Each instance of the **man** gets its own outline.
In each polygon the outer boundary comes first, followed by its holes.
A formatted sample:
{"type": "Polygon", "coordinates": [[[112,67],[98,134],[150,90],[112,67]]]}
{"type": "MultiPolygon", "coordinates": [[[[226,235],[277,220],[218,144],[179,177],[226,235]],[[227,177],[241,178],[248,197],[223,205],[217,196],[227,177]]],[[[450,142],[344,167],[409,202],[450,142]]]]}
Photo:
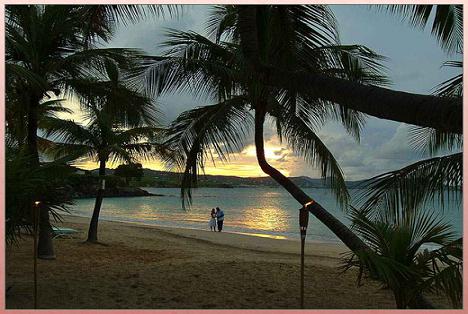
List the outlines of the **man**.
{"type": "Polygon", "coordinates": [[[218,232],[221,232],[223,227],[224,216],[224,212],[218,207],[216,207],[216,216],[217,220],[218,232]]]}

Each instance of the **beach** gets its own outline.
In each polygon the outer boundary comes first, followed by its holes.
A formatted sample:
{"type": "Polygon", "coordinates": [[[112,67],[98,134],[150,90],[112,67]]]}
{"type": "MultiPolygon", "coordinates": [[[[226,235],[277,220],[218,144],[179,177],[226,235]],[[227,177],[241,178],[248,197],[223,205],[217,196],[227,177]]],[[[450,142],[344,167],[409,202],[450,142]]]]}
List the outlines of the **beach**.
{"type": "MultiPolygon", "coordinates": [[[[75,216],[64,216],[64,222],[56,225],[74,228],[80,232],[69,238],[59,238],[54,240],[57,259],[52,261],[38,260],[38,308],[63,309],[191,309],[229,308],[244,309],[276,309],[299,308],[300,256],[300,242],[296,240],[273,239],[249,235],[189,229],[151,226],[138,224],[104,221],[99,222],[99,239],[102,244],[89,244],[84,242],[86,235],[89,219],[75,216]]],[[[358,287],[356,283],[357,271],[353,270],[343,273],[337,268],[340,264],[340,254],[348,250],[342,245],[307,241],[305,261],[305,307],[312,309],[343,308],[395,308],[393,295],[378,283],[367,279],[358,287]]],[[[31,236],[25,235],[16,246],[6,246],[6,287],[11,286],[6,299],[6,309],[33,308],[33,302],[33,241],[31,236]]],[[[430,297],[432,301],[443,306],[448,306],[446,299],[430,297]]]]}

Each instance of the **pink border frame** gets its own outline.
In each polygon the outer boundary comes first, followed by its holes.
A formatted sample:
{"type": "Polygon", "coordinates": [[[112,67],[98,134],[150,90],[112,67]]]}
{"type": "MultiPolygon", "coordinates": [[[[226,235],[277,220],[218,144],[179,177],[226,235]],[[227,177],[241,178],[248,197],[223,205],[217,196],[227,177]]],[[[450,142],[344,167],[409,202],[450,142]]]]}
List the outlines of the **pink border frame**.
{"type": "MultiPolygon", "coordinates": [[[[113,2],[113,4],[144,3],[155,3],[196,4],[231,4],[234,2],[237,4],[266,4],[270,3],[281,4],[315,3],[326,4],[419,4],[422,2],[425,4],[465,4],[465,0],[458,1],[448,0],[437,1],[431,0],[419,1],[385,0],[366,0],[356,1],[352,0],[348,1],[344,0],[296,1],[287,0],[275,1],[237,0],[238,1],[214,0],[209,1],[199,0],[179,1],[181,0],[163,1],[114,0],[112,1],[93,0],[89,1],[63,1],[51,0],[31,1],[11,0],[7,1],[1,0],[0,13],[0,33],[4,34],[4,5],[9,4],[33,4],[38,2],[42,4],[77,3],[96,4],[113,2]]],[[[343,314],[348,313],[359,313],[363,312],[372,313],[397,313],[402,310],[35,310],[44,313],[67,313],[71,314],[84,313],[110,313],[117,312],[122,314],[133,313],[195,314],[202,313],[215,313],[219,312],[228,313],[258,313],[263,314],[272,313],[282,313],[287,312],[288,314],[311,313],[343,314]]],[[[0,297],[0,313],[30,313],[36,311],[30,310],[9,310],[5,309],[5,239],[4,231],[5,211],[5,158],[4,154],[5,136],[5,125],[1,122],[0,127],[0,177],[2,178],[0,196],[1,205],[0,244],[0,266],[1,270],[0,277],[2,282],[0,297]]],[[[5,88],[4,84],[5,80],[5,40],[4,35],[0,37],[0,47],[1,61],[0,65],[1,79],[0,91],[3,96],[5,92],[5,88]]],[[[4,96],[0,101],[0,121],[5,121],[5,109],[4,96]]],[[[464,313],[465,309],[459,310],[431,310],[430,313],[464,313]]],[[[464,171],[464,178],[465,180],[468,172],[468,158],[464,155],[463,163],[464,171]]],[[[463,214],[463,231],[466,235],[468,228],[468,217],[463,214]]],[[[463,114],[464,125],[468,124],[468,112],[464,109],[463,114]]],[[[467,304],[468,300],[468,293],[465,288],[463,296],[463,304],[467,304]]],[[[404,310],[408,313],[424,313],[429,312],[422,310],[404,310]]],[[[468,256],[467,246],[465,242],[464,259],[466,260],[468,256]]],[[[463,196],[463,209],[468,205],[468,200],[463,196]]],[[[464,16],[464,25],[467,25],[467,13],[464,16]]],[[[468,71],[464,66],[464,76],[467,77],[468,71]]],[[[468,281],[466,276],[464,276],[464,288],[468,281]]],[[[468,136],[465,132],[464,137],[465,142],[467,142],[468,136]]],[[[464,42],[464,49],[468,45],[464,42]]],[[[466,65],[465,54],[463,58],[466,65]]]]}

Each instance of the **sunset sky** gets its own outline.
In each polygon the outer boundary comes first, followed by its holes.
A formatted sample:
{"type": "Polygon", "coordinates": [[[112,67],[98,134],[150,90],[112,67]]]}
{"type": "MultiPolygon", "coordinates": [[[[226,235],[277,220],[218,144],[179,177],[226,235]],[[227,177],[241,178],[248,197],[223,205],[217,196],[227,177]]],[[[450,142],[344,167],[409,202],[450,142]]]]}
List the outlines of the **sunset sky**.
{"type": "MultiPolygon", "coordinates": [[[[389,76],[393,84],[390,88],[411,92],[429,94],[436,85],[457,73],[449,68],[440,68],[444,61],[462,58],[458,56],[448,56],[441,50],[435,38],[431,36],[429,28],[425,30],[413,29],[396,17],[362,5],[332,5],[332,9],[338,21],[340,37],[342,44],[362,44],[389,58],[386,64],[389,76]]],[[[408,143],[408,125],[369,117],[362,133],[361,142],[357,143],[336,123],[328,123],[319,133],[322,140],[333,153],[343,169],[346,179],[351,180],[363,179],[387,171],[396,169],[424,156],[412,149],[408,143]]],[[[114,47],[134,47],[142,49],[150,54],[156,54],[161,50],[158,46],[164,39],[165,28],[173,28],[183,30],[192,30],[203,34],[210,6],[200,5],[193,5],[184,7],[184,14],[177,19],[163,18],[149,19],[140,23],[120,28],[109,46],[114,47]]],[[[285,144],[280,143],[272,128],[266,128],[265,133],[267,157],[271,164],[287,175],[293,176],[306,175],[313,177],[320,176],[317,171],[292,153],[285,144]]],[[[243,176],[259,176],[264,175],[257,165],[252,137],[243,150],[233,155],[229,163],[207,164],[206,173],[243,176]]],[[[164,121],[169,122],[183,111],[209,102],[202,99],[193,99],[189,94],[165,95],[158,100],[159,108],[164,114],[164,121]]],[[[142,162],[144,167],[155,169],[163,169],[162,164],[156,160],[151,162],[142,162]]],[[[97,167],[96,163],[85,161],[76,164],[82,168],[93,169],[97,167]]]]}

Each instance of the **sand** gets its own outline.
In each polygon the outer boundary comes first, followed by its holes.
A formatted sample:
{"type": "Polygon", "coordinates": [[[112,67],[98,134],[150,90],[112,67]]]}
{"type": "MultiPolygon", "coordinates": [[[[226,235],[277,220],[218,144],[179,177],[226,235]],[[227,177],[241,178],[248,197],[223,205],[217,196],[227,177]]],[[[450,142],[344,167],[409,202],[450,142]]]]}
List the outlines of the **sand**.
{"type": "MultiPolygon", "coordinates": [[[[227,308],[246,309],[276,309],[299,308],[299,260],[300,241],[272,239],[246,235],[177,228],[170,228],[104,221],[100,222],[99,237],[102,244],[84,244],[88,222],[87,218],[65,216],[64,226],[75,228],[81,232],[71,238],[55,239],[56,260],[50,261],[39,260],[38,265],[39,308],[58,309],[193,309],[227,308]]],[[[305,308],[314,309],[395,308],[391,292],[381,288],[379,283],[366,279],[363,286],[357,287],[355,270],[343,273],[338,269],[340,253],[348,251],[342,245],[317,243],[309,240],[306,247],[305,288],[305,308]]],[[[32,308],[33,275],[32,238],[26,235],[18,246],[6,247],[6,286],[12,286],[6,298],[6,309],[32,308]]]]}

